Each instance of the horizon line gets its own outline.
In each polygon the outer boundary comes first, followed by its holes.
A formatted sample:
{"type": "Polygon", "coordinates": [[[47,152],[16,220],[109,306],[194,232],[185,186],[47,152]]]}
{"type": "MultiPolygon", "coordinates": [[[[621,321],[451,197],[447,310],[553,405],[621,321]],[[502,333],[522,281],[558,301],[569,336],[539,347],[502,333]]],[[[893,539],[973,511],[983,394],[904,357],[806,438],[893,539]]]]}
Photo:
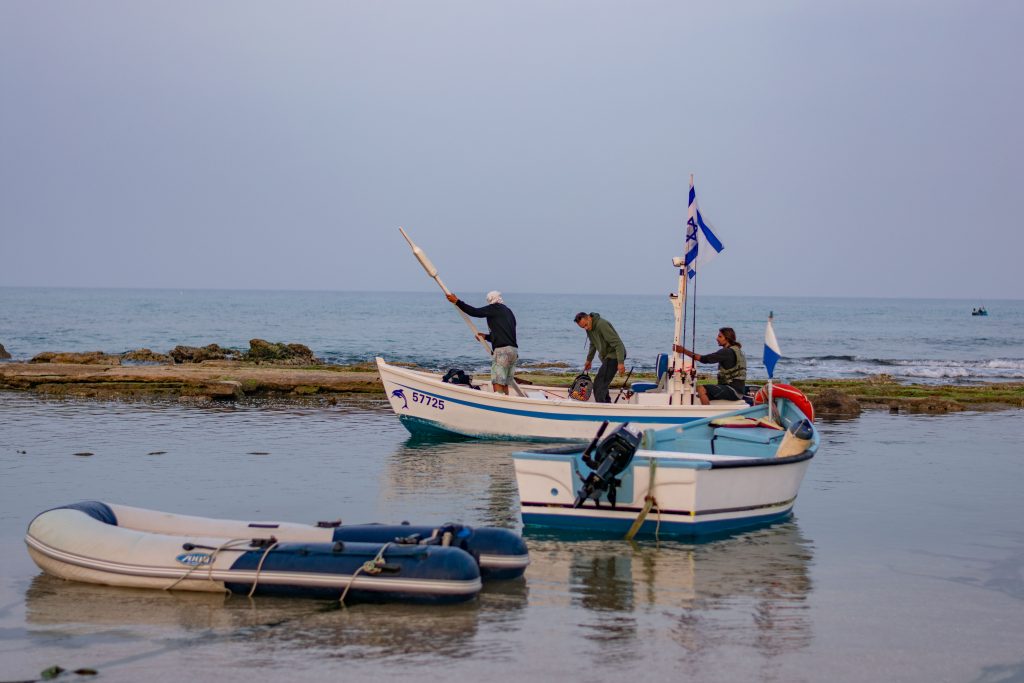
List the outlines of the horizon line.
{"type": "MultiPolygon", "coordinates": [[[[305,289],[301,288],[287,289],[215,287],[148,287],[126,286],[80,286],[58,285],[8,285],[0,284],[0,289],[28,289],[118,291],[205,292],[248,292],[301,293],[363,293],[386,294],[440,294],[436,289],[426,288],[413,290],[399,289],[305,289]]],[[[957,301],[980,301],[983,306],[990,301],[1024,301],[1024,299],[978,297],[974,298],[958,297],[883,296],[862,295],[858,296],[844,295],[776,295],[754,294],[701,294],[702,297],[714,298],[795,299],[861,299],[894,300],[957,301]]],[[[503,294],[516,295],[586,296],[637,297],[661,297],[669,294],[629,293],[614,293],[587,291],[564,292],[503,290],[503,294]]],[[[486,290],[464,290],[477,294],[484,294],[486,290]]]]}

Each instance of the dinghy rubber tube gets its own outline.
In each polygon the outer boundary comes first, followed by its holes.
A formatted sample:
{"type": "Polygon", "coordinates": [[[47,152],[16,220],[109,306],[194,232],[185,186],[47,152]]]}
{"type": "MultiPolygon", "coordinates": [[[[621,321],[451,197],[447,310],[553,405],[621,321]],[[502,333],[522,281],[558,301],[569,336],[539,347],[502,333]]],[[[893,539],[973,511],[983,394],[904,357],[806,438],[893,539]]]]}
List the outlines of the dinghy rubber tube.
{"type": "MultiPolygon", "coordinates": [[[[432,545],[399,545],[369,542],[279,541],[270,537],[279,530],[252,529],[264,538],[234,538],[201,535],[182,529],[174,534],[121,527],[114,512],[119,508],[130,514],[133,508],[89,502],[44,511],[31,521],[25,539],[31,558],[47,573],[64,579],[115,586],[200,591],[228,591],[246,594],[279,595],[336,599],[348,588],[347,602],[456,602],[472,599],[481,589],[480,571],[475,558],[461,548],[432,545]],[[365,572],[367,562],[378,560],[375,573],[365,572]]],[[[223,524],[226,520],[204,520],[212,524],[223,524]]]]}

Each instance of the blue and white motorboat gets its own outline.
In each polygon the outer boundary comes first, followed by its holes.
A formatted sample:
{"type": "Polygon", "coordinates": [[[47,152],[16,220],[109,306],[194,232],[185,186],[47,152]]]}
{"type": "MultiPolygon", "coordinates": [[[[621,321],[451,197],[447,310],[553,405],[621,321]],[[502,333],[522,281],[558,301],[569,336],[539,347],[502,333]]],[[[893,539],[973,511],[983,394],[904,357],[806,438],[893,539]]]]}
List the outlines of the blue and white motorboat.
{"type": "Polygon", "coordinates": [[[524,541],[510,530],[447,525],[438,528],[377,525],[342,526],[339,522],[322,522],[315,525],[214,519],[174,514],[103,502],[88,501],[48,510],[35,517],[28,527],[26,542],[30,556],[45,573],[69,580],[118,586],[199,591],[224,591],[254,595],[280,595],[339,599],[345,602],[454,602],[472,599],[481,589],[482,573],[491,578],[520,577],[529,561],[524,541]]]}
{"type": "Polygon", "coordinates": [[[818,450],[819,436],[813,424],[813,408],[797,389],[779,384],[770,399],[760,392],[762,403],[723,415],[660,430],[643,430],[643,425],[621,425],[602,440],[596,437],[586,449],[574,446],[518,452],[513,455],[524,526],[631,535],[638,533],[688,537],[710,536],[770,524],[790,517],[806,469],[818,450]]]}

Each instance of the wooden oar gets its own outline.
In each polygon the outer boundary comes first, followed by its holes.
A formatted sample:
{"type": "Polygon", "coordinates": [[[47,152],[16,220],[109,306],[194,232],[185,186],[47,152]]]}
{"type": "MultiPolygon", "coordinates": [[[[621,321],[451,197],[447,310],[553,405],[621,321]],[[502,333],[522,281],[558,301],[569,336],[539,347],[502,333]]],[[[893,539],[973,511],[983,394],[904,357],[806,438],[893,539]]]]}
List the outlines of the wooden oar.
{"type": "MultiPolygon", "coordinates": [[[[446,295],[452,294],[445,285],[438,274],[437,269],[422,249],[414,243],[403,228],[399,227],[401,233],[410,246],[413,253],[421,265],[430,277],[435,281],[446,295]]],[[[478,336],[480,333],[467,314],[456,305],[452,304],[456,309],[469,327],[473,333],[474,337],[483,347],[489,356],[492,355],[492,351],[486,342],[478,336]]]]}
{"type": "MultiPolygon", "coordinates": [[[[414,243],[403,228],[399,227],[401,233],[410,246],[415,256],[429,276],[438,284],[446,296],[451,294],[439,276],[437,269],[422,249],[414,243]]],[[[473,333],[474,337],[482,346],[489,356],[493,355],[491,348],[479,335],[479,331],[466,313],[453,303],[456,309],[473,333]]],[[[525,393],[512,377],[510,384],[511,389],[521,397],[526,397],[525,393]]]]}

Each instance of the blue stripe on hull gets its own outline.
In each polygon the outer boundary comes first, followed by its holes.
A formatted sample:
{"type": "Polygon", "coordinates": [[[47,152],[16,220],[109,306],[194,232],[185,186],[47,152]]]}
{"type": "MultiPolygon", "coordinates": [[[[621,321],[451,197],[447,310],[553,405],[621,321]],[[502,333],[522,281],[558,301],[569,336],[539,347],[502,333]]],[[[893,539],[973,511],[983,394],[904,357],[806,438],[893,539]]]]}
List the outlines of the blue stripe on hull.
{"type": "MultiPolygon", "coordinates": [[[[255,595],[275,595],[337,599],[351,577],[359,572],[364,563],[375,558],[383,547],[382,543],[345,542],[336,545],[332,543],[281,543],[269,551],[254,549],[242,553],[231,566],[231,570],[273,572],[295,576],[295,583],[257,583],[255,595]],[[333,575],[339,578],[336,586],[303,585],[303,577],[307,574],[333,575]]],[[[444,591],[409,590],[397,584],[397,580],[422,581],[460,585],[480,578],[478,563],[470,554],[458,548],[437,546],[392,545],[382,554],[388,570],[378,575],[362,574],[361,579],[373,581],[377,591],[353,586],[346,598],[346,602],[385,602],[396,601],[438,603],[465,601],[474,597],[480,588],[452,593],[444,591]]],[[[252,587],[252,582],[225,580],[226,588],[235,593],[248,593],[252,587]]]]}
{"type": "MultiPolygon", "coordinates": [[[[792,506],[784,511],[764,515],[689,523],[662,520],[659,527],[657,518],[649,516],[642,525],[638,533],[648,535],[668,536],[693,538],[720,535],[770,525],[789,518],[792,513],[792,506]]],[[[631,528],[634,518],[616,519],[570,516],[539,513],[528,513],[524,511],[522,515],[524,526],[529,527],[543,527],[547,529],[563,529],[569,531],[623,535],[631,528]]]]}
{"type": "MultiPolygon", "coordinates": [[[[468,601],[476,597],[475,593],[457,594],[430,594],[396,591],[374,591],[352,588],[346,595],[344,604],[380,604],[397,602],[430,605],[437,604],[450,604],[468,601]]],[[[323,587],[280,584],[258,584],[253,596],[266,596],[317,599],[338,601],[345,588],[341,587],[323,587]]],[[[237,595],[248,595],[252,587],[252,583],[225,582],[226,589],[237,595]]]]}
{"type": "Polygon", "coordinates": [[[547,411],[538,411],[485,405],[447,395],[433,393],[420,388],[396,383],[397,386],[442,400],[485,411],[550,420],[563,421],[585,421],[599,423],[606,420],[612,422],[650,423],[670,425],[684,424],[703,418],[688,416],[666,416],[662,417],[627,414],[599,413],[592,414],[558,413],[547,411]]]}
{"type": "Polygon", "coordinates": [[[438,422],[405,414],[398,414],[400,421],[413,436],[459,436],[471,438],[491,440],[502,440],[556,442],[583,442],[587,439],[580,438],[533,437],[522,435],[475,433],[457,431],[438,422]]]}

